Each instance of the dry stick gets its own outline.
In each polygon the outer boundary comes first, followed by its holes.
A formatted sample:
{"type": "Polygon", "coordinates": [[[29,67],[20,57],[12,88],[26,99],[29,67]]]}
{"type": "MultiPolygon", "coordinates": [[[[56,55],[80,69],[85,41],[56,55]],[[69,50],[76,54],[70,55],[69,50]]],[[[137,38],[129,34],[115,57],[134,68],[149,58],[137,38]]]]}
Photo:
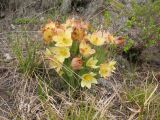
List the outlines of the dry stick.
{"type": "Polygon", "coordinates": [[[158,83],[158,81],[156,77],[153,72],[152,70],[152,74],[157,83],[158,83]]]}
{"type": "MultiPolygon", "coordinates": [[[[47,69],[46,65],[47,66],[44,61],[45,61],[45,58],[43,57],[42,58],[45,65],[45,70],[46,69],[47,69]]],[[[55,91],[52,89],[58,96],[59,93],[55,91]]],[[[49,73],[48,75],[48,70],[47,72],[48,78],[50,78],[49,73]]],[[[41,52],[41,56],[43,56],[43,54],[41,52]]],[[[37,78],[39,77],[35,74],[35,75],[37,78]]],[[[68,84],[69,84],[69,83],[68,82],[68,84]]],[[[60,97],[60,96],[59,95],[59,97],[60,97]]],[[[61,95],[61,97],[62,97],[62,96],[61,95]]],[[[64,97],[64,96],[63,95],[63,97],[64,97]]]]}
{"type": "Polygon", "coordinates": [[[138,110],[137,111],[130,108],[127,109],[129,109],[133,112],[134,110],[134,113],[130,115],[129,119],[127,120],[133,120],[136,115],[140,112],[140,109],[138,110]]]}
{"type": "Polygon", "coordinates": [[[105,106],[103,108],[99,108],[102,110],[100,110],[94,115],[93,120],[95,120],[97,117],[100,112],[101,114],[100,115],[100,119],[104,113],[102,115],[102,111],[108,110],[107,109],[108,106],[115,97],[116,95],[116,93],[114,94],[105,101],[103,105],[105,106]]]}
{"type": "Polygon", "coordinates": [[[2,116],[0,116],[0,120],[9,120],[9,119],[2,116]]]}
{"type": "MultiPolygon", "coordinates": [[[[50,104],[55,111],[56,111],[57,115],[59,115],[60,118],[63,119],[62,115],[56,107],[54,104],[54,107],[52,102],[51,104],[50,104]]],[[[44,108],[46,107],[44,105],[50,100],[52,99],[48,99],[47,101],[46,99],[46,102],[41,104],[43,107],[44,108]]],[[[53,99],[53,97],[48,97],[51,98],[53,99]]],[[[55,100],[54,99],[54,101],[55,101],[55,100]]]]}
{"type": "Polygon", "coordinates": [[[8,34],[13,33],[24,33],[28,32],[33,33],[34,32],[35,33],[39,33],[41,31],[7,31],[9,32],[4,32],[0,33],[0,35],[8,34]]]}
{"type": "MultiPolygon", "coordinates": [[[[61,64],[63,68],[70,72],[74,72],[73,73],[75,72],[71,70],[64,66],[63,64],[56,61],[53,60],[55,59],[48,58],[48,60],[50,60],[56,63],[61,64]]],[[[75,90],[66,80],[62,77],[63,80],[74,90],[75,90]]],[[[78,75],[78,74],[77,73],[77,75],[78,75]]]]}
{"type": "MultiPolygon", "coordinates": [[[[115,88],[115,86],[111,83],[113,89],[117,95],[121,102],[122,101],[123,101],[119,93],[118,92],[117,88],[115,88]]],[[[113,79],[117,86],[117,83],[114,77],[113,79]]]]}
{"type": "Polygon", "coordinates": [[[148,103],[148,102],[154,94],[156,91],[158,87],[158,83],[155,88],[147,99],[148,100],[145,100],[144,105],[145,107],[148,103]]]}
{"type": "MultiPolygon", "coordinates": [[[[115,93],[109,98],[111,99],[106,100],[105,105],[101,111],[101,112],[106,110],[106,108],[107,110],[109,105],[115,97],[116,95],[116,93],[115,93]]],[[[100,117],[101,119],[102,115],[102,113],[100,117]]],[[[103,112],[103,114],[104,114],[104,113],[103,112]]]]}
{"type": "MultiPolygon", "coordinates": [[[[7,77],[9,74],[9,72],[6,72],[8,73],[4,75],[4,73],[2,77],[0,77],[0,80],[2,80],[7,77]]],[[[0,69],[1,69],[1,68],[0,67],[0,69]]],[[[5,69],[6,69],[6,68],[5,67],[5,69]]],[[[2,81],[2,82],[3,82],[4,81],[2,81]]],[[[1,82],[0,81],[0,83],[1,83],[1,82]]]]}
{"type": "MultiPolygon", "coordinates": [[[[24,9],[25,8],[26,8],[30,6],[34,3],[35,3],[35,1],[27,5],[22,8],[17,9],[17,10],[12,13],[13,14],[19,11],[24,9]]],[[[9,15],[5,17],[5,19],[11,16],[9,15]]],[[[0,20],[0,22],[1,22],[1,21],[0,20]]]]}
{"type": "MultiPolygon", "coordinates": [[[[9,112],[13,114],[9,106],[5,100],[0,96],[1,100],[2,99],[5,104],[6,106],[7,104],[8,110],[11,111],[9,112]]],[[[6,113],[10,113],[6,111],[1,109],[0,107],[0,110],[6,113]]]]}
{"type": "MultiPolygon", "coordinates": [[[[63,67],[68,71],[75,74],[75,75],[81,79],[83,78],[77,74],[77,73],[70,69],[66,66],[61,63],[60,64],[63,66],[61,67],[63,67]]],[[[58,62],[51,58],[48,58],[48,60],[50,60],[59,64],[59,63],[60,62],[58,62]]]]}
{"type": "Polygon", "coordinates": [[[32,19],[31,20],[27,25],[26,27],[28,27],[28,26],[31,22],[32,20],[37,18],[41,15],[49,11],[50,10],[55,9],[55,7],[51,7],[53,8],[50,8],[46,10],[45,11],[40,13],[37,15],[32,19]]]}
{"type": "Polygon", "coordinates": [[[1,108],[0,107],[0,111],[4,112],[5,113],[9,114],[10,113],[6,111],[1,108]]]}
{"type": "MultiPolygon", "coordinates": [[[[148,100],[145,100],[144,105],[145,107],[148,103],[148,102],[156,91],[158,87],[158,83],[155,88],[147,99],[148,100]]],[[[137,111],[130,108],[127,109],[132,110],[130,111],[134,112],[130,117],[128,120],[132,120],[141,110],[140,109],[138,110],[137,111]]],[[[154,75],[153,75],[155,79],[156,79],[154,75]]]]}
{"type": "MultiPolygon", "coordinates": [[[[37,16],[32,19],[32,20],[36,18],[50,10],[55,9],[56,9],[56,7],[54,7],[56,6],[52,7],[48,9],[43,12],[39,13],[37,16]]],[[[58,16],[62,15],[63,14],[59,13],[58,16]]],[[[59,8],[57,8],[58,9],[62,6],[59,6],[59,8]]],[[[62,11],[64,10],[62,9],[61,9],[62,11]]],[[[30,23],[31,22],[27,23],[30,24],[30,23]]]]}
{"type": "MultiPolygon", "coordinates": [[[[56,91],[51,88],[50,88],[58,97],[63,98],[64,101],[65,99],[64,100],[65,97],[63,95],[56,91]]],[[[39,78],[35,73],[36,78],[39,79],[39,78]]],[[[50,86],[46,84],[47,88],[48,87],[50,86]]],[[[44,90],[44,92],[45,92],[45,91],[44,90]]]]}
{"type": "MultiPolygon", "coordinates": [[[[54,110],[56,110],[56,114],[58,114],[61,119],[63,119],[63,115],[59,112],[61,111],[57,109],[55,105],[54,107],[52,103],[51,105],[54,110]]],[[[52,97],[52,99],[53,99],[53,98],[52,97]]]]}
{"type": "MultiPolygon", "coordinates": [[[[63,95],[57,92],[52,89],[53,92],[57,94],[56,95],[62,99],[62,100],[66,101],[64,97],[65,96],[61,96],[63,95]]],[[[56,111],[60,118],[62,119],[62,115],[56,107],[51,104],[51,105],[56,111]]],[[[48,100],[46,102],[51,100],[54,101],[55,101],[52,96],[49,96],[46,92],[47,97],[48,95],[48,100]]],[[[36,76],[35,74],[36,78],[38,78],[37,74],[36,76]]],[[[48,85],[46,83],[46,87],[48,87],[48,85]]],[[[42,107],[43,106],[44,102],[43,104],[41,102],[42,107]]],[[[40,108],[40,105],[36,105],[39,106],[40,108]]],[[[43,91],[45,92],[44,89],[43,91]]]]}
{"type": "MultiPolygon", "coordinates": [[[[0,33],[0,36],[2,34],[6,34],[14,32],[12,33],[17,32],[19,33],[20,32],[25,32],[23,33],[28,32],[32,32],[30,33],[35,32],[41,32],[39,31],[12,31],[8,32],[0,33]]],[[[37,15],[34,19],[40,16],[40,15],[45,13],[50,10],[55,9],[53,7],[37,15]]],[[[27,28],[28,26],[31,22],[30,21],[27,25],[27,28]]],[[[31,3],[31,5],[32,5],[32,4],[31,3]]],[[[28,6],[27,5],[27,7],[28,7],[28,6]]],[[[32,18],[32,20],[33,20],[33,19],[32,18]]]]}
{"type": "MultiPolygon", "coordinates": [[[[66,66],[63,65],[62,67],[64,67],[67,71],[72,72],[76,75],[81,79],[82,79],[81,76],[80,76],[76,73],[70,69],[66,66]]],[[[62,79],[67,82],[68,85],[72,87],[73,90],[75,90],[63,77],[62,79]]],[[[54,61],[55,62],[57,61],[52,60],[54,59],[48,59],[54,61]]],[[[57,92],[52,89],[56,94],[57,92]]],[[[85,95],[86,95],[83,91],[82,93],[85,95]]],[[[43,60],[44,62],[44,57],[43,60]]],[[[38,77],[37,76],[37,78],[38,78],[38,77]]],[[[57,93],[57,95],[58,95],[58,94],[57,93]]]]}
{"type": "Polygon", "coordinates": [[[89,21],[98,15],[106,10],[107,9],[104,9],[102,10],[90,18],[87,19],[87,21],[89,21]]]}

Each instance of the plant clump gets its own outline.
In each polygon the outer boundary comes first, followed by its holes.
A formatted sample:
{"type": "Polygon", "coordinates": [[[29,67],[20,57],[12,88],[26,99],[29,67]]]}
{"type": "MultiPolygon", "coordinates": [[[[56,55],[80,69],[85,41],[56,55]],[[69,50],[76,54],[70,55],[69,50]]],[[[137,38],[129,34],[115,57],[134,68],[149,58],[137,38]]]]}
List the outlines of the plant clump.
{"type": "Polygon", "coordinates": [[[108,46],[112,44],[120,44],[124,43],[124,40],[119,41],[118,37],[115,37],[111,34],[110,33],[103,30],[92,31],[91,32],[89,23],[83,21],[79,19],[72,18],[68,18],[65,23],[56,22],[50,21],[42,28],[43,40],[47,47],[45,53],[44,51],[45,60],[47,61],[49,68],[53,69],[58,73],[60,77],[64,78],[67,83],[73,87],[76,88],[80,86],[83,87],[91,88],[92,83],[93,84],[97,84],[97,79],[101,77],[105,78],[106,79],[112,75],[115,71],[115,69],[116,61],[112,59],[112,60],[106,56],[106,51],[104,46],[108,46]],[[99,55],[104,56],[102,57],[98,57],[99,55]]]}

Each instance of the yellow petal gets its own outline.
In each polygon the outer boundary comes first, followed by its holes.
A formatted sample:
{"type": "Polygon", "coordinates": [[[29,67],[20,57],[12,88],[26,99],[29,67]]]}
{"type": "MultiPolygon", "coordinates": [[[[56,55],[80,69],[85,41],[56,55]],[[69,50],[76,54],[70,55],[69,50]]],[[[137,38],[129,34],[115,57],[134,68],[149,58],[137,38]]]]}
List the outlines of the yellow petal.
{"type": "Polygon", "coordinates": [[[114,64],[115,66],[116,62],[114,61],[110,61],[109,63],[105,63],[100,65],[100,68],[99,73],[101,76],[102,77],[107,78],[105,77],[109,77],[113,74],[111,73],[114,72],[115,68],[114,64]]]}
{"type": "Polygon", "coordinates": [[[86,66],[91,68],[95,68],[95,69],[99,67],[100,66],[96,66],[96,65],[98,61],[98,60],[93,58],[92,56],[88,61],[87,60],[86,66]]]}
{"type": "Polygon", "coordinates": [[[65,58],[69,58],[70,56],[70,49],[67,47],[53,47],[49,49],[51,50],[51,51],[56,57],[56,58],[60,57],[65,58]]]}
{"type": "Polygon", "coordinates": [[[89,41],[94,45],[99,46],[104,45],[105,41],[105,37],[103,36],[103,32],[99,31],[97,32],[96,32],[88,36],[89,41]]]}
{"type": "Polygon", "coordinates": [[[50,21],[52,22],[47,23],[42,30],[44,42],[47,44],[49,44],[52,40],[53,34],[54,36],[54,31],[55,27],[56,27],[54,22],[50,21]]]}
{"type": "Polygon", "coordinates": [[[74,28],[71,36],[72,36],[72,39],[75,40],[81,41],[84,40],[85,36],[85,30],[80,28],[74,28]]]}
{"type": "Polygon", "coordinates": [[[53,59],[49,60],[49,67],[55,69],[57,73],[59,73],[62,67],[62,65],[63,63],[59,61],[55,58],[51,58],[53,59]]]}
{"type": "Polygon", "coordinates": [[[85,86],[90,89],[91,87],[91,83],[87,81],[81,81],[81,87],[85,87],[85,86]]]}
{"type": "Polygon", "coordinates": [[[71,36],[71,32],[73,32],[69,29],[66,30],[66,31],[61,34],[58,35],[53,37],[53,39],[56,43],[55,46],[60,47],[68,47],[72,46],[72,41],[73,43],[71,36]]]}
{"type": "Polygon", "coordinates": [[[117,68],[115,68],[116,62],[117,61],[113,61],[113,60],[108,63],[109,70],[110,68],[112,72],[117,68]]]}
{"type": "Polygon", "coordinates": [[[48,44],[52,41],[53,31],[52,29],[46,29],[48,30],[44,30],[43,34],[43,38],[45,43],[48,44]]]}
{"type": "Polygon", "coordinates": [[[50,21],[50,22],[46,24],[44,28],[52,29],[56,27],[56,24],[54,22],[50,21]]]}
{"type": "Polygon", "coordinates": [[[90,47],[85,41],[81,41],[79,48],[80,52],[84,57],[88,57],[96,52],[95,51],[95,50],[90,47]]]}
{"type": "Polygon", "coordinates": [[[70,19],[67,19],[65,24],[63,25],[67,28],[68,27],[77,28],[81,28],[85,30],[87,30],[89,28],[89,24],[88,23],[83,21],[79,19],[72,18],[68,18],[70,19]]]}
{"type": "Polygon", "coordinates": [[[84,87],[86,86],[87,88],[91,88],[91,84],[93,83],[97,84],[97,80],[93,77],[97,74],[95,74],[91,72],[91,73],[86,74],[82,75],[82,77],[81,86],[84,87]]]}

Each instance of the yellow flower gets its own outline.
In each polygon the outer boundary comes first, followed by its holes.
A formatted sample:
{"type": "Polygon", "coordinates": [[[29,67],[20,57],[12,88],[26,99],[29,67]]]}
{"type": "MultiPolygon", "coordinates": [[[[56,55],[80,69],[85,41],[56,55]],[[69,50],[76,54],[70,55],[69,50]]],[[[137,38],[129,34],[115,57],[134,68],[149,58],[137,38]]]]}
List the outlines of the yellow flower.
{"type": "Polygon", "coordinates": [[[43,31],[43,37],[45,44],[48,44],[52,41],[53,31],[52,29],[47,29],[43,31]]]}
{"type": "Polygon", "coordinates": [[[81,41],[80,45],[79,46],[80,53],[85,57],[87,57],[95,53],[95,50],[90,47],[85,41],[81,41]]]}
{"type": "Polygon", "coordinates": [[[61,59],[58,60],[55,55],[50,49],[46,49],[45,53],[44,54],[46,59],[48,60],[49,68],[51,68],[55,69],[57,73],[59,73],[62,67],[63,61],[64,63],[64,59],[65,58],[61,59]]]}
{"type": "Polygon", "coordinates": [[[53,22],[49,20],[47,24],[46,24],[44,28],[53,29],[56,27],[56,23],[53,22]]]}
{"type": "Polygon", "coordinates": [[[58,35],[53,37],[53,41],[57,42],[56,43],[55,46],[62,47],[70,47],[72,44],[72,40],[71,36],[72,30],[70,29],[68,29],[66,30],[60,34],[58,34],[58,35]]]}
{"type": "Polygon", "coordinates": [[[56,27],[54,22],[51,21],[45,25],[42,29],[43,37],[45,44],[49,44],[52,40],[52,35],[53,37],[55,27],[56,27]]]}
{"type": "Polygon", "coordinates": [[[59,61],[63,61],[65,58],[69,58],[70,56],[70,51],[68,47],[52,47],[51,50],[52,53],[54,54],[55,58],[59,60],[59,61]]]}
{"type": "Polygon", "coordinates": [[[105,77],[110,77],[112,75],[112,71],[113,73],[115,69],[116,69],[114,65],[117,63],[114,61],[110,61],[108,64],[106,63],[100,65],[100,68],[99,73],[101,76],[102,77],[107,78],[105,77]]]}
{"type": "Polygon", "coordinates": [[[97,81],[95,77],[93,77],[97,75],[92,72],[91,73],[82,75],[82,77],[81,86],[84,87],[86,86],[87,88],[91,88],[91,84],[93,83],[97,84],[97,81]]]}
{"type": "Polygon", "coordinates": [[[111,72],[109,68],[108,69],[108,64],[104,63],[105,64],[101,64],[100,67],[99,74],[102,75],[100,76],[105,78],[111,76],[111,72]]]}
{"type": "Polygon", "coordinates": [[[88,36],[89,41],[94,45],[99,46],[104,45],[105,41],[105,39],[102,31],[97,31],[99,32],[96,32],[88,36]]]}
{"type": "Polygon", "coordinates": [[[109,62],[108,65],[109,68],[113,73],[114,71],[116,68],[115,69],[116,61],[113,60],[109,62]]]}
{"type": "Polygon", "coordinates": [[[68,27],[73,27],[73,25],[75,21],[75,19],[73,18],[68,18],[65,23],[66,24],[62,24],[67,28],[68,27]]]}
{"type": "Polygon", "coordinates": [[[84,30],[87,30],[89,28],[89,24],[88,23],[81,20],[81,19],[70,18],[68,19],[67,19],[65,24],[63,25],[67,28],[68,27],[76,28],[80,28],[84,30]]]}
{"type": "Polygon", "coordinates": [[[98,61],[98,60],[92,57],[87,61],[86,66],[91,68],[95,68],[95,69],[99,67],[100,66],[96,66],[96,65],[98,61]]]}
{"type": "Polygon", "coordinates": [[[60,61],[53,57],[54,58],[49,59],[49,67],[55,69],[56,72],[59,73],[60,73],[60,71],[62,67],[64,60],[60,62],[60,61]]]}

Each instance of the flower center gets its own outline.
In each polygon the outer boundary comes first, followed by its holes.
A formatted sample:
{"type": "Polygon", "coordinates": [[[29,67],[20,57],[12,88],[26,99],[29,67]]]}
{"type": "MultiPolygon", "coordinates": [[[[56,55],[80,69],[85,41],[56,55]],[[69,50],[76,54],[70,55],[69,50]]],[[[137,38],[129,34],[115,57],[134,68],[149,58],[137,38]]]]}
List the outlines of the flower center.
{"type": "Polygon", "coordinates": [[[90,75],[86,75],[85,77],[84,75],[84,80],[88,80],[87,81],[91,80],[91,76],[90,75]]]}
{"type": "Polygon", "coordinates": [[[67,39],[64,37],[62,41],[63,41],[63,43],[67,44],[68,43],[68,39],[67,39]]]}
{"type": "Polygon", "coordinates": [[[98,44],[99,39],[97,38],[99,37],[94,37],[93,39],[93,43],[96,44],[98,44]]]}
{"type": "Polygon", "coordinates": [[[66,56],[67,54],[67,52],[63,50],[61,50],[60,53],[62,56],[66,56]]]}

